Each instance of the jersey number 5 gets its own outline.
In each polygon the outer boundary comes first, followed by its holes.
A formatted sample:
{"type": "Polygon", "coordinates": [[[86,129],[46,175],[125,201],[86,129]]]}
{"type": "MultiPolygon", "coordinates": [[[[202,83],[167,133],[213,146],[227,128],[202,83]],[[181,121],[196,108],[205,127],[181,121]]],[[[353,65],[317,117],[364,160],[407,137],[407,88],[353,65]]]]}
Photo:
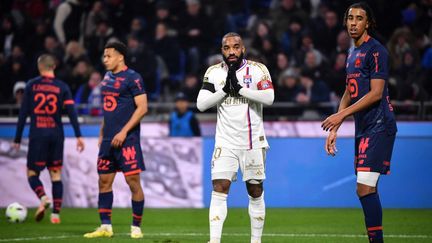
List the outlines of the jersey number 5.
{"type": "Polygon", "coordinates": [[[57,103],[58,99],[56,95],[52,94],[47,95],[43,93],[37,93],[34,97],[34,101],[38,103],[34,109],[34,113],[37,114],[46,114],[50,115],[54,114],[57,110],[57,103]]]}
{"type": "Polygon", "coordinates": [[[358,95],[358,84],[356,80],[357,79],[349,79],[348,82],[348,88],[350,95],[351,98],[356,98],[358,95]]]}

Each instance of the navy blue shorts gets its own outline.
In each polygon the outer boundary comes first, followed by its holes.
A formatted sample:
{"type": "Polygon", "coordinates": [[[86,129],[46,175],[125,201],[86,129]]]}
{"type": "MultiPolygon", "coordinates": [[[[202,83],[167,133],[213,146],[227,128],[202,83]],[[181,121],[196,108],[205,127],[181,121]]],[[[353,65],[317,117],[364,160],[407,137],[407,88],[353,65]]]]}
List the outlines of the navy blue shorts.
{"type": "Polygon", "coordinates": [[[121,148],[113,148],[111,145],[111,141],[103,141],[100,147],[98,158],[97,167],[99,174],[104,174],[115,173],[118,171],[122,171],[125,176],[136,174],[139,174],[140,172],[145,170],[144,161],[140,143],[134,139],[126,139],[121,148]]]}
{"type": "Polygon", "coordinates": [[[355,140],[355,156],[354,165],[356,173],[359,171],[372,172],[377,172],[381,174],[390,174],[390,163],[392,155],[393,147],[395,139],[395,134],[390,135],[385,132],[380,133],[372,134],[361,137],[357,137],[355,140]]]}
{"type": "Polygon", "coordinates": [[[64,137],[60,136],[58,137],[37,137],[29,139],[29,145],[27,157],[27,168],[34,171],[39,172],[43,170],[46,166],[50,170],[57,170],[62,168],[63,157],[64,137]]]}

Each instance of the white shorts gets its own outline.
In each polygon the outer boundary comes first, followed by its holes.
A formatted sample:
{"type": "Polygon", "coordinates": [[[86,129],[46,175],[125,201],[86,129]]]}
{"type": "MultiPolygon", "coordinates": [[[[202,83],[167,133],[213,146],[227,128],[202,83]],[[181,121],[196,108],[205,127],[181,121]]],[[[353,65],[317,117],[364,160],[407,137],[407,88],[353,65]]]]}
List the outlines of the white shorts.
{"type": "Polygon", "coordinates": [[[243,181],[254,180],[262,180],[266,179],[265,172],[266,148],[263,148],[247,150],[227,149],[228,148],[215,147],[211,163],[211,168],[212,180],[221,179],[226,179],[232,181],[237,181],[237,173],[240,166],[243,177],[243,181]]]}

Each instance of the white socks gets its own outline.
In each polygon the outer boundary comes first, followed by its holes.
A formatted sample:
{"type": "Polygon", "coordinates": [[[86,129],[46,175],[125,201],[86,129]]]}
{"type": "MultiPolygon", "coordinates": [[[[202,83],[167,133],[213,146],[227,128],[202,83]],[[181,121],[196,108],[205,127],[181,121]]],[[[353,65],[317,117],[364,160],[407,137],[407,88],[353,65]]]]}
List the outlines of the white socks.
{"type": "Polygon", "coordinates": [[[254,197],[249,196],[249,204],[248,211],[250,216],[251,226],[251,243],[261,243],[261,239],[264,225],[265,217],[265,212],[264,191],[261,196],[257,198],[252,198],[254,197]]]}
{"type": "MultiPolygon", "coordinates": [[[[212,192],[210,207],[209,211],[210,233],[210,243],[220,243],[222,234],[223,224],[226,218],[227,214],[227,194],[215,192],[212,192]]],[[[265,211],[264,192],[260,197],[256,198],[249,197],[249,204],[248,211],[250,216],[251,226],[251,243],[261,243],[261,239],[264,225],[265,217],[265,211]]]]}
{"type": "Polygon", "coordinates": [[[213,243],[220,243],[222,232],[223,224],[226,218],[227,214],[227,194],[217,192],[213,191],[211,197],[211,201],[209,211],[210,233],[210,242],[213,243]]]}

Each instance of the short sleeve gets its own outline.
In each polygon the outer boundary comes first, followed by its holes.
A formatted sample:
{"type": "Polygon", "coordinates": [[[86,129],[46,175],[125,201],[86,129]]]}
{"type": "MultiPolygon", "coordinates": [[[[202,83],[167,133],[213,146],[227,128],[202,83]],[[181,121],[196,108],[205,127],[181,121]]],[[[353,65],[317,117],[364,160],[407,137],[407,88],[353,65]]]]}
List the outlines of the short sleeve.
{"type": "Polygon", "coordinates": [[[388,77],[388,53],[384,47],[379,45],[375,45],[368,53],[367,59],[370,76],[371,79],[387,79],[388,77]]]}
{"type": "Polygon", "coordinates": [[[128,87],[133,96],[137,96],[146,93],[144,83],[142,77],[138,74],[133,76],[132,76],[128,83],[128,87]]]}

